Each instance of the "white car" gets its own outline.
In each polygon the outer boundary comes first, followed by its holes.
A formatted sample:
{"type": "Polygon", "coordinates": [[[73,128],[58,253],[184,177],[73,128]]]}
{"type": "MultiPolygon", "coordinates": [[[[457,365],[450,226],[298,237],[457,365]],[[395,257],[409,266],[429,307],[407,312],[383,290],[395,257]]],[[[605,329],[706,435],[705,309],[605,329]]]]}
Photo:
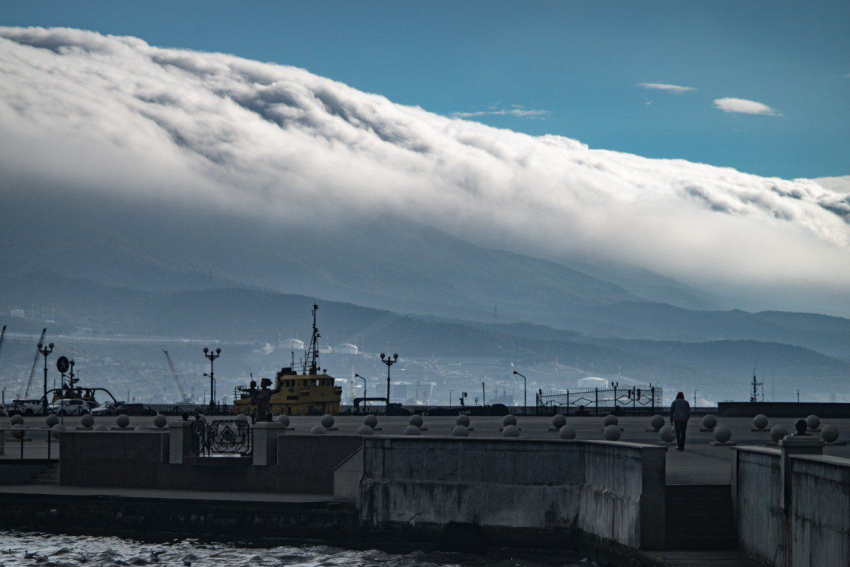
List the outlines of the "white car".
{"type": "Polygon", "coordinates": [[[113,406],[125,403],[120,401],[108,401],[97,407],[90,410],[90,412],[93,416],[104,415],[112,415],[112,410],[113,406]]]}
{"type": "Polygon", "coordinates": [[[90,413],[93,408],[89,402],[77,399],[71,399],[69,400],[61,400],[57,403],[50,406],[50,412],[59,415],[84,415],[90,413]]]}
{"type": "Polygon", "coordinates": [[[28,400],[13,400],[9,412],[10,416],[14,414],[18,415],[31,416],[41,414],[42,410],[42,399],[30,399],[28,400]]]}

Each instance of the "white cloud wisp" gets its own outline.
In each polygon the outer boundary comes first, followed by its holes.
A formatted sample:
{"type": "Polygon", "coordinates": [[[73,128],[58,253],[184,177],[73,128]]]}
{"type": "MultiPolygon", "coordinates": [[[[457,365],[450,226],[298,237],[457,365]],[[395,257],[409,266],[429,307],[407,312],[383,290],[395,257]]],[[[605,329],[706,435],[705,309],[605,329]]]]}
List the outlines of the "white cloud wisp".
{"type": "Polygon", "coordinates": [[[736,98],[723,98],[714,100],[715,107],[727,113],[736,113],[756,115],[781,116],[778,111],[764,104],[759,102],[736,98]]]}
{"type": "Polygon", "coordinates": [[[658,90],[674,94],[682,94],[696,90],[695,88],[670,84],[660,83],[647,83],[638,83],[638,86],[651,90],[658,90]]]}
{"type": "Polygon", "coordinates": [[[479,244],[519,251],[555,260],[578,254],[632,262],[704,287],[716,282],[755,287],[763,284],[850,290],[850,197],[809,181],[768,178],[681,160],[650,159],[612,151],[593,150],[575,140],[553,135],[535,137],[397,104],[297,68],[257,62],[228,55],[156,48],[136,38],[107,36],[73,29],[0,28],[0,195],[22,179],[35,186],[118,199],[144,199],[158,203],[202,204],[257,222],[353,222],[387,213],[422,222],[479,244]]]}

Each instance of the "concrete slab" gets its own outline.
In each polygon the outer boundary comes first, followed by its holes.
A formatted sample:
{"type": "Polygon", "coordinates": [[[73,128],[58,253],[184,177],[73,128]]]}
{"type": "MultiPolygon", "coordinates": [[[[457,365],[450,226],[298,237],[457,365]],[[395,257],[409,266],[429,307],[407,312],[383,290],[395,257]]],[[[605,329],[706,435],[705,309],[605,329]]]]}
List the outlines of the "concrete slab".
{"type": "Polygon", "coordinates": [[[0,487],[0,495],[7,494],[21,494],[51,496],[108,497],[158,499],[181,500],[224,501],[290,503],[323,503],[335,501],[334,496],[238,492],[216,492],[177,490],[132,489],[81,487],[76,487],[49,485],[8,485],[0,487]]]}

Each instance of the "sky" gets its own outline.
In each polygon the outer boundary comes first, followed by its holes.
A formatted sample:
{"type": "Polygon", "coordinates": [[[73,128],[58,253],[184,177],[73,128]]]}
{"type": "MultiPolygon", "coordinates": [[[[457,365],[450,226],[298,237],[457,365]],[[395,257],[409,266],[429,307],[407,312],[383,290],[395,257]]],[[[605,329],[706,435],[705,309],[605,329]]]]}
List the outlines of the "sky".
{"type": "Polygon", "coordinates": [[[405,105],[535,135],[551,134],[575,139],[592,148],[632,153],[651,158],[676,158],[787,179],[848,175],[850,164],[850,2],[720,1],[703,2],[493,2],[123,2],[5,1],[0,12],[0,26],[63,26],[141,38],[151,45],[227,53],[250,59],[295,66],[405,105]]]}

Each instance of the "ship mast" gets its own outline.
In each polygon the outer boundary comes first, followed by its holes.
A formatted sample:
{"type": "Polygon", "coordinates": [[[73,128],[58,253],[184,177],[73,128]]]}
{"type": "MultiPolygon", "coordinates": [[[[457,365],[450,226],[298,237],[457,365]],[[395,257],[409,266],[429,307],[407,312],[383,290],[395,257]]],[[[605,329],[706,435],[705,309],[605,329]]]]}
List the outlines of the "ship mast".
{"type": "Polygon", "coordinates": [[[311,312],[313,319],[312,335],[308,351],[304,361],[303,360],[302,372],[304,375],[308,374],[308,360],[309,362],[309,375],[318,375],[318,363],[319,351],[318,340],[321,335],[318,330],[316,324],[316,316],[318,308],[318,304],[314,304],[311,312]]]}

